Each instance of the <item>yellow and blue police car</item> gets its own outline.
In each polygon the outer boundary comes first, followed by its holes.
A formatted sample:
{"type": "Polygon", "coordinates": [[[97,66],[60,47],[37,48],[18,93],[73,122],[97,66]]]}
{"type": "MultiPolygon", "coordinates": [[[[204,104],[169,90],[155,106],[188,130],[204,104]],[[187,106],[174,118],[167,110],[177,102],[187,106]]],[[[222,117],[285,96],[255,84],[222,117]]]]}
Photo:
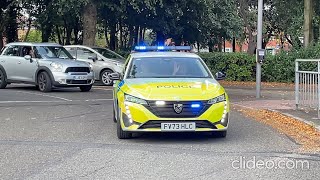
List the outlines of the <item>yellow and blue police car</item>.
{"type": "Polygon", "coordinates": [[[192,47],[180,46],[135,46],[136,52],[130,54],[125,65],[123,74],[113,73],[109,75],[111,79],[115,81],[113,93],[114,98],[113,119],[117,124],[117,135],[119,139],[124,139],[131,138],[133,133],[140,132],[210,132],[215,135],[221,137],[226,137],[229,119],[229,99],[223,87],[217,82],[217,78],[212,75],[209,69],[204,62],[198,55],[186,51],[192,47]]]}

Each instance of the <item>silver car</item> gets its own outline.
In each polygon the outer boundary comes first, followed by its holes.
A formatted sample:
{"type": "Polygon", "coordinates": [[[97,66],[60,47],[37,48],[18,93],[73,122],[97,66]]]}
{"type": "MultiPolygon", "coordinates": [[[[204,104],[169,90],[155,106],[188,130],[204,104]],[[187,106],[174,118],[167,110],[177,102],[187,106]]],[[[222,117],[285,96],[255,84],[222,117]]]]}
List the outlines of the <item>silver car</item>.
{"type": "Polygon", "coordinates": [[[90,64],[80,61],[74,60],[70,53],[60,45],[55,43],[25,43],[18,42],[7,44],[3,49],[0,56],[0,89],[4,88],[11,83],[26,83],[35,85],[43,92],[50,92],[53,87],[80,87],[80,90],[85,92],[90,90],[94,81],[94,73],[90,64]]]}
{"type": "Polygon", "coordinates": [[[92,64],[94,72],[95,72],[95,80],[101,81],[104,85],[108,85],[108,86],[113,84],[113,81],[109,79],[108,75],[115,72],[122,73],[124,65],[125,59],[121,56],[114,52],[108,49],[99,47],[91,47],[79,45],[67,45],[69,46],[64,46],[73,56],[75,58],[78,60],[88,62],[92,64]]]}

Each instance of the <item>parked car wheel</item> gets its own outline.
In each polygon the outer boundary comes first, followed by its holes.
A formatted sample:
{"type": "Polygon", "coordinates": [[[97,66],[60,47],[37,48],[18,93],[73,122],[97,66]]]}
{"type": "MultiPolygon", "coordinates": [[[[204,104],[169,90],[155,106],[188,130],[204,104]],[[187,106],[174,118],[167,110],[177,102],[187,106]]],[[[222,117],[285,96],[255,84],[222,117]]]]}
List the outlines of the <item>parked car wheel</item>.
{"type": "Polygon", "coordinates": [[[87,92],[91,90],[92,86],[93,85],[89,85],[85,86],[80,86],[81,93],[82,92],[87,92]]]}
{"type": "Polygon", "coordinates": [[[2,89],[6,88],[7,84],[5,76],[3,72],[2,71],[1,69],[0,72],[0,89],[2,89]]]}
{"type": "Polygon", "coordinates": [[[109,78],[109,74],[113,73],[113,71],[108,69],[103,71],[102,70],[100,77],[101,81],[104,85],[109,86],[113,85],[113,81],[109,78]]]}
{"type": "Polygon", "coordinates": [[[42,92],[51,92],[52,88],[52,83],[50,77],[47,72],[44,71],[42,72],[38,75],[38,82],[39,90],[42,92]]]}

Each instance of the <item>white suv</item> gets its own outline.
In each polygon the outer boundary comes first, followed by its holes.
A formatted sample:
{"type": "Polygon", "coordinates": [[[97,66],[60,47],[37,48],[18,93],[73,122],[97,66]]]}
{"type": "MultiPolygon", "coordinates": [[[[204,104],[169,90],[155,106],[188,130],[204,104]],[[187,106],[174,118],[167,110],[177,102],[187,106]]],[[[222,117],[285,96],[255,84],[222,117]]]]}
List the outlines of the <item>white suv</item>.
{"type": "Polygon", "coordinates": [[[85,62],[75,60],[63,46],[55,43],[27,43],[17,42],[7,44],[2,51],[0,57],[0,89],[4,88],[11,83],[22,83],[33,84],[40,88],[38,89],[43,92],[50,92],[53,87],[80,87],[80,90],[85,92],[90,90],[94,81],[94,75],[91,65],[85,62]]]}

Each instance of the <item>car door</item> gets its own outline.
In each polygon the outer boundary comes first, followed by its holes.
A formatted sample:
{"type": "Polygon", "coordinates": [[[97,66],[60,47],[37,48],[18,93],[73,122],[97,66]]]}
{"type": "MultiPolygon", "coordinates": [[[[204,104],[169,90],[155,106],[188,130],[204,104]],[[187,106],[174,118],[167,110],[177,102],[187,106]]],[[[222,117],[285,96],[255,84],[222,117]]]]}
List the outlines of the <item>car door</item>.
{"type": "Polygon", "coordinates": [[[20,80],[17,67],[18,66],[20,61],[19,58],[19,46],[15,46],[13,45],[6,47],[6,48],[3,53],[1,59],[1,63],[6,72],[7,78],[9,80],[14,80],[18,81],[20,80]]]}
{"type": "Polygon", "coordinates": [[[92,64],[94,73],[95,75],[95,79],[97,79],[99,75],[101,70],[103,67],[101,63],[102,63],[101,59],[99,58],[97,54],[90,50],[86,48],[78,47],[77,50],[76,57],[77,55],[77,60],[84,61],[89,63],[92,64]]]}
{"type": "Polygon", "coordinates": [[[26,82],[35,82],[35,73],[38,67],[38,61],[37,57],[39,57],[40,56],[36,56],[34,52],[35,52],[33,47],[31,46],[21,46],[20,49],[20,61],[21,59],[19,66],[18,65],[19,72],[18,72],[21,79],[26,82]],[[26,55],[30,55],[31,57],[31,59],[26,59],[25,57],[26,55]]]}

